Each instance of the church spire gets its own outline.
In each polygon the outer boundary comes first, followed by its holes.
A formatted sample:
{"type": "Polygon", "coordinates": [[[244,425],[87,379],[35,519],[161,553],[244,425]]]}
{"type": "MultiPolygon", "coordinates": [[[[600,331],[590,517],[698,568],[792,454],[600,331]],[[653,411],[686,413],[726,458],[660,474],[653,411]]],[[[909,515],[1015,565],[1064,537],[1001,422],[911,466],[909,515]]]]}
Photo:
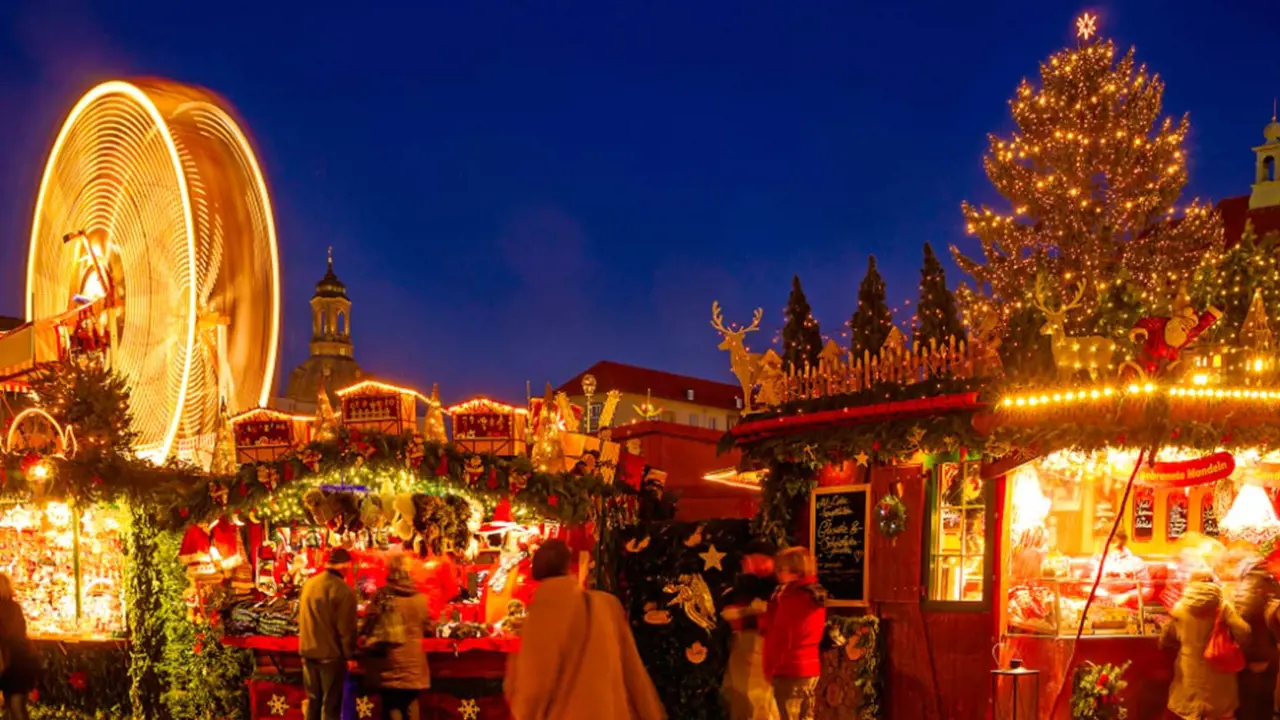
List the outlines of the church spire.
{"type": "Polygon", "coordinates": [[[1277,117],[1277,103],[1273,98],[1273,115],[1270,123],[1265,127],[1263,132],[1266,143],[1254,148],[1256,155],[1256,176],[1249,202],[1250,210],[1267,207],[1280,207],[1280,121],[1277,117]]]}

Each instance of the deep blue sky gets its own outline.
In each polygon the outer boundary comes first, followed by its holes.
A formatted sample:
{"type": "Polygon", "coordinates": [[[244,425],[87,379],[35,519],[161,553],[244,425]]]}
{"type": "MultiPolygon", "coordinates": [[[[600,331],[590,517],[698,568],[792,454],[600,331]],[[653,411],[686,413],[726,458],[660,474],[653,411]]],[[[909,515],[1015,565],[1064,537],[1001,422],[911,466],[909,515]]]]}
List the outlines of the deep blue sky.
{"type": "Polygon", "coordinates": [[[518,399],[527,380],[560,382],[599,358],[731,380],[708,320],[711,301],[720,298],[730,319],[746,320],[757,304],[777,326],[792,274],[799,272],[824,331],[835,334],[851,314],[868,252],[880,258],[895,302],[914,297],[922,241],[963,242],[960,201],[992,199],[980,166],[987,132],[1008,129],[1007,99],[1052,51],[1073,42],[1072,19],[1085,8],[1101,13],[1103,32],[1130,46],[1167,81],[1166,111],[1192,113],[1190,193],[1217,199],[1249,192],[1253,153],[1279,90],[1274,0],[1233,0],[1211,9],[1200,0],[1151,0],[1095,5],[1056,1],[928,2],[665,0],[383,2],[0,0],[0,313],[20,314],[30,212],[44,158],[63,116],[92,83],[121,75],[157,75],[211,87],[233,102],[256,139],[275,199],[285,282],[285,351],[279,377],[307,354],[309,298],[330,244],[353,302],[357,357],[371,373],[425,387],[437,380],[448,400],[476,393],[518,399]]]}

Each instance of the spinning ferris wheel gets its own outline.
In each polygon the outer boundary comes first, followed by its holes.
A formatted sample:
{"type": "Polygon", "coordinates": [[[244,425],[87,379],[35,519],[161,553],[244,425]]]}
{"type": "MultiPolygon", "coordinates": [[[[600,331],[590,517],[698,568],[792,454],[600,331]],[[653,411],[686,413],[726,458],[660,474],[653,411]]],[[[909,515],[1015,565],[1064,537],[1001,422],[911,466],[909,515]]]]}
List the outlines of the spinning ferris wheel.
{"type": "Polygon", "coordinates": [[[223,402],[232,413],[265,404],[270,395],[277,357],[280,316],[279,262],[272,210],[264,178],[249,141],[224,102],[206,90],[167,81],[150,79],[130,82],[112,81],[93,88],[75,105],[59,132],[44,171],[35,208],[28,261],[26,319],[37,326],[48,319],[74,317],[81,326],[87,321],[106,349],[109,364],[130,382],[135,429],[140,435],[139,453],[160,461],[174,454],[197,460],[213,439],[223,402]]]}

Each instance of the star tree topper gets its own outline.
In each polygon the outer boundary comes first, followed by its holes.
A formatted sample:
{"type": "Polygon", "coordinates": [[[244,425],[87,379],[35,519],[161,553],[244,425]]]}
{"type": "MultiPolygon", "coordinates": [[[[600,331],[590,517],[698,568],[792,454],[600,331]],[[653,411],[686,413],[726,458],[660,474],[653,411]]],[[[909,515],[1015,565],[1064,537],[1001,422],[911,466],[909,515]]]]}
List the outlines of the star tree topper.
{"type": "Polygon", "coordinates": [[[1091,37],[1097,33],[1097,16],[1088,12],[1086,12],[1076,19],[1076,27],[1077,35],[1083,42],[1088,42],[1091,37]]]}

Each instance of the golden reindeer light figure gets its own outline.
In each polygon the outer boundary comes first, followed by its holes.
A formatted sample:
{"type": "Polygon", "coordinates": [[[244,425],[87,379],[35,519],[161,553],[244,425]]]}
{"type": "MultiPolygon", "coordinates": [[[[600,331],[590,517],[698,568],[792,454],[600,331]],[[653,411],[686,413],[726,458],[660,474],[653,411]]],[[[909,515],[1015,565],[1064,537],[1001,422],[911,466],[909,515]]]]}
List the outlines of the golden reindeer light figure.
{"type": "Polygon", "coordinates": [[[1065,334],[1065,321],[1067,312],[1079,306],[1085,291],[1085,281],[1076,283],[1074,296],[1056,310],[1050,308],[1042,290],[1042,279],[1038,278],[1035,289],[1035,305],[1046,317],[1046,323],[1041,329],[1041,334],[1051,336],[1052,352],[1060,381],[1069,381],[1079,370],[1087,370],[1092,380],[1097,380],[1100,370],[1110,368],[1115,347],[1115,341],[1099,336],[1073,337],[1065,334]]]}
{"type": "Polygon", "coordinates": [[[743,392],[744,415],[752,412],[751,398],[759,370],[762,355],[758,353],[750,353],[745,349],[744,338],[746,333],[758,330],[763,314],[763,308],[756,309],[751,325],[742,328],[726,327],[723,323],[721,311],[718,301],[713,303],[712,325],[724,338],[717,348],[729,352],[732,371],[739,381],[743,392]]]}

